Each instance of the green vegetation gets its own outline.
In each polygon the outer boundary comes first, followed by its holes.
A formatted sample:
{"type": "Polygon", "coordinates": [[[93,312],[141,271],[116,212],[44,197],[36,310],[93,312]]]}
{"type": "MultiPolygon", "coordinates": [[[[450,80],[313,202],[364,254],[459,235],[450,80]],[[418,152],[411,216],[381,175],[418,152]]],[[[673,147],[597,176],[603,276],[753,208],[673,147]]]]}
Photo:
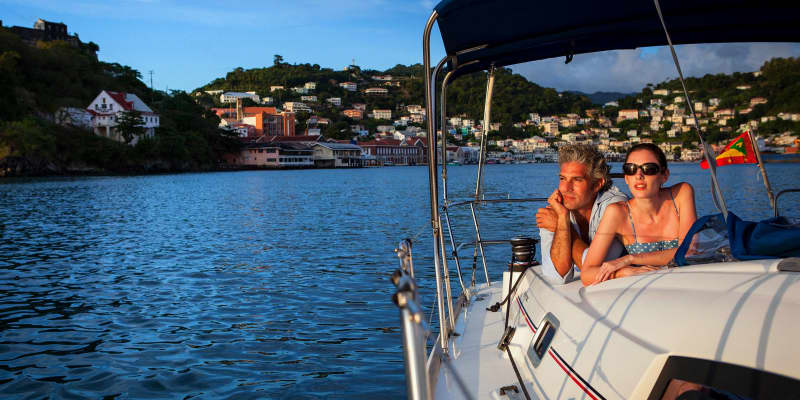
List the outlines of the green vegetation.
{"type": "MultiPolygon", "coordinates": [[[[0,167],[24,174],[72,173],[82,171],[126,173],[131,172],[188,170],[214,168],[224,153],[238,148],[238,141],[217,128],[219,121],[214,113],[208,111],[183,92],[175,91],[168,93],[152,91],[140,80],[142,74],[127,66],[99,61],[90,53],[61,41],[38,42],[36,46],[29,46],[8,30],[0,27],[0,98],[0,167]],[[85,108],[103,90],[134,93],[159,114],[161,126],[153,137],[138,141],[137,146],[130,146],[97,136],[88,131],[53,124],[53,115],[61,107],[85,108]]],[[[128,134],[123,121],[123,133],[129,141],[138,130],[134,114],[128,134]]]]}

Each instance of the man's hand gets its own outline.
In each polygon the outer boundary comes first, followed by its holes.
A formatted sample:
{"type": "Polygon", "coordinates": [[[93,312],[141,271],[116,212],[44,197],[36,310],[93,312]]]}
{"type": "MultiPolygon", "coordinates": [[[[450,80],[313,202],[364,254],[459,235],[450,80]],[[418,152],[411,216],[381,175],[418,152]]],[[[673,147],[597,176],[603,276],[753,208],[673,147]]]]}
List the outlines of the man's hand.
{"type": "Polygon", "coordinates": [[[611,261],[604,262],[601,266],[596,277],[595,283],[602,282],[614,278],[617,271],[632,264],[633,256],[627,255],[611,261]]]}
{"type": "Polygon", "coordinates": [[[545,229],[549,231],[554,232],[555,231],[558,217],[554,210],[549,206],[543,208],[538,208],[536,216],[536,222],[539,229],[545,229]]]}
{"type": "Polygon", "coordinates": [[[548,198],[548,203],[550,208],[555,212],[558,217],[564,217],[568,216],[569,211],[563,204],[563,197],[561,193],[556,189],[548,198]]]}

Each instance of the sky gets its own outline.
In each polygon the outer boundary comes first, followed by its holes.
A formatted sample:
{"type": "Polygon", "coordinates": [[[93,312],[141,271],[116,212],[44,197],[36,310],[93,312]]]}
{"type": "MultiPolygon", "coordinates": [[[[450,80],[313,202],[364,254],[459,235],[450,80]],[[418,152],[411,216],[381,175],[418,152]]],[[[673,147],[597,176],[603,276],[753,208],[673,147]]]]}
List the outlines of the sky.
{"type": "MultiPolygon", "coordinates": [[[[0,0],[0,17],[4,26],[32,27],[37,18],[66,24],[70,34],[77,32],[83,42],[95,42],[100,48],[98,59],[127,65],[139,71],[149,86],[151,70],[153,85],[158,90],[176,89],[190,91],[221,77],[239,66],[245,69],[272,66],[275,54],[282,55],[284,62],[318,64],[322,67],[340,70],[354,62],[363,69],[385,70],[399,64],[408,65],[422,62],[422,31],[435,3],[429,0],[354,0],[230,1],[126,0],[0,0]]],[[[540,85],[558,90],[635,92],[639,91],[648,83],[658,83],[678,76],[667,47],[578,55],[566,66],[560,58],[513,66],[512,70],[540,85]]],[[[677,46],[677,51],[685,76],[700,76],[710,73],[754,72],[771,57],[800,57],[800,44],[729,44],[677,46]]],[[[437,61],[445,55],[438,32],[434,30],[432,44],[432,59],[437,61]]]]}

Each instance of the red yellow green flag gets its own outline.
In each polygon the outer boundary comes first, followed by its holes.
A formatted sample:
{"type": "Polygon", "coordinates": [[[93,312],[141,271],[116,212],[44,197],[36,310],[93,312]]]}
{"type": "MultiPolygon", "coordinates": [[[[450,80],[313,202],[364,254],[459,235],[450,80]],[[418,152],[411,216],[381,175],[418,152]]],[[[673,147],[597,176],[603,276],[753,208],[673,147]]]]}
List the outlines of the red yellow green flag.
{"type": "MultiPolygon", "coordinates": [[[[716,165],[719,166],[734,164],[757,163],[757,159],[755,153],[752,142],[749,137],[749,132],[745,131],[745,132],[733,140],[724,148],[723,152],[716,157],[716,165]]],[[[705,169],[709,168],[708,162],[704,159],[700,164],[701,168],[705,169]]]]}

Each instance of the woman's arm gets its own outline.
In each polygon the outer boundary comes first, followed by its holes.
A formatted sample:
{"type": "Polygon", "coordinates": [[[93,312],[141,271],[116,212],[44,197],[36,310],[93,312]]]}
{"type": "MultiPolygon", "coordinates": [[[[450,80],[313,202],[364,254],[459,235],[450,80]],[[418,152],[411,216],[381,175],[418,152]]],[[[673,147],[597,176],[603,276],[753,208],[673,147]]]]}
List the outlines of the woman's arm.
{"type": "Polygon", "coordinates": [[[588,250],[584,264],[581,269],[581,279],[584,286],[590,285],[596,282],[601,265],[605,258],[613,240],[616,236],[620,220],[625,216],[625,211],[621,203],[615,203],[609,205],[606,209],[596,232],[588,250]]]}
{"type": "MultiPolygon", "coordinates": [[[[620,268],[632,265],[649,265],[660,266],[665,265],[671,262],[677,252],[677,248],[673,249],[642,253],[632,255],[630,254],[621,258],[604,264],[600,274],[598,275],[599,281],[602,281],[613,278],[612,273],[620,268]]],[[[679,245],[683,241],[689,230],[697,219],[694,198],[694,192],[692,186],[684,181],[669,188],[672,192],[680,216],[679,233],[679,245]]]]}

